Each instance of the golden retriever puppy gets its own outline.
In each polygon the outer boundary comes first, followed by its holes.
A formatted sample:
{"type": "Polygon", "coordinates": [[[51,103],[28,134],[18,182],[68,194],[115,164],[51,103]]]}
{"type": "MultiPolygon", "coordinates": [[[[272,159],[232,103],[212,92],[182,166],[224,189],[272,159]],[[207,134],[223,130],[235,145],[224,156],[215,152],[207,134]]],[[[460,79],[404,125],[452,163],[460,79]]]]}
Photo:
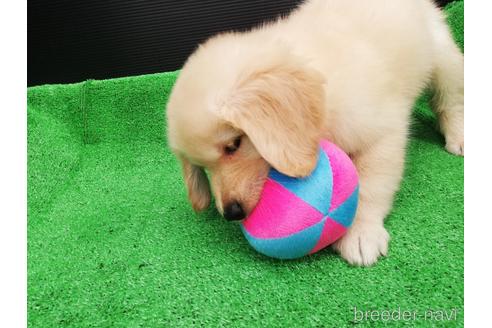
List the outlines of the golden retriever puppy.
{"type": "Polygon", "coordinates": [[[427,85],[431,85],[436,93],[434,106],[449,152],[459,155],[464,153],[463,118],[463,57],[453,40],[440,10],[429,0],[311,0],[303,4],[288,17],[243,33],[225,33],[210,39],[199,47],[186,63],[173,89],[167,108],[169,145],[181,161],[191,204],[196,211],[208,208],[211,198],[209,180],[218,210],[229,220],[240,220],[247,216],[257,203],[263,183],[270,166],[289,176],[302,177],[310,174],[317,162],[317,149],[320,138],[330,139],[350,155],[357,167],[360,178],[360,198],[354,225],[333,247],[350,263],[356,265],[370,265],[387,252],[389,236],[383,225],[402,177],[410,115],[415,99],[427,85]]]}

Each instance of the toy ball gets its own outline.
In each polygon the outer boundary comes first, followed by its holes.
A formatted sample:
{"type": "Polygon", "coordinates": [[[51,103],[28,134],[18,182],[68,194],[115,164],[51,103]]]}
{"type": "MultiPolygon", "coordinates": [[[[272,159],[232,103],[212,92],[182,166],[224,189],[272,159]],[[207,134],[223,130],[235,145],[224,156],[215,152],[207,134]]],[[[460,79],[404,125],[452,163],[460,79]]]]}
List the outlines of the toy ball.
{"type": "Polygon", "coordinates": [[[284,175],[272,168],[263,187],[259,201],[249,216],[241,223],[241,228],[250,245],[259,252],[270,257],[281,259],[295,259],[318,251],[333,243],[345,233],[352,223],[355,215],[358,201],[358,177],[356,169],[349,156],[332,143],[322,139],[320,143],[318,163],[311,175],[303,178],[294,178],[284,175]]]}

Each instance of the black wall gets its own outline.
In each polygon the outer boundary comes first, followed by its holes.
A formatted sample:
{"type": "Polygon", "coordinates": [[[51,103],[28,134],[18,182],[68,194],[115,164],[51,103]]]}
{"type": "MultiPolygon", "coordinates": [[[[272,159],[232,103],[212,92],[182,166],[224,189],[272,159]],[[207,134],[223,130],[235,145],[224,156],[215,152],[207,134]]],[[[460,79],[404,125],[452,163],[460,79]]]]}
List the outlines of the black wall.
{"type": "MultiPolygon", "coordinates": [[[[201,41],[218,32],[231,29],[240,30],[248,28],[266,20],[288,13],[303,0],[108,0],[28,0],[28,85],[75,82],[91,78],[101,79],[175,70],[180,68],[188,56],[201,41]]],[[[450,1],[443,0],[438,2],[442,4],[450,1]]]]}

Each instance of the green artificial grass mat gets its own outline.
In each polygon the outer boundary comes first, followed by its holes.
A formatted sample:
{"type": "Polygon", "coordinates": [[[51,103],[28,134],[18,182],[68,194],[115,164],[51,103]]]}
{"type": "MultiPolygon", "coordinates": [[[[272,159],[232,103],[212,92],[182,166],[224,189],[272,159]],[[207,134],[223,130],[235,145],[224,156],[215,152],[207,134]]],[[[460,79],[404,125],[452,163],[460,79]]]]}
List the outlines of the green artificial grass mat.
{"type": "MultiPolygon", "coordinates": [[[[329,248],[299,261],[279,261],[266,258],[252,250],[243,237],[238,225],[227,222],[212,208],[204,213],[195,215],[188,203],[179,164],[166,146],[165,105],[178,72],[66,85],[47,85],[28,88],[28,323],[30,327],[227,327],[231,326],[266,327],[340,327],[354,324],[354,307],[360,310],[414,310],[421,314],[430,309],[436,311],[457,309],[457,320],[435,320],[363,321],[362,325],[463,326],[464,247],[463,242],[463,158],[450,155],[443,149],[443,139],[435,128],[435,120],[429,109],[428,97],[424,96],[416,103],[404,181],[386,225],[392,238],[388,257],[369,268],[351,267],[329,248]]],[[[450,23],[459,43],[463,47],[463,2],[456,2],[447,7],[450,23]]]]}

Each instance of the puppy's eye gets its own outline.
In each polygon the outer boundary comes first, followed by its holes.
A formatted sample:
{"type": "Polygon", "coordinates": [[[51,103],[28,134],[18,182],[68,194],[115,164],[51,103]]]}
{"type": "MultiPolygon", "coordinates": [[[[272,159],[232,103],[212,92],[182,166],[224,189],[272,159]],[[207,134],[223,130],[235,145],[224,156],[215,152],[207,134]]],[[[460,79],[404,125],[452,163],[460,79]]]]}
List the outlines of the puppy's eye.
{"type": "Polygon", "coordinates": [[[224,148],[224,152],[229,155],[234,154],[240,146],[241,144],[241,136],[239,136],[235,138],[232,143],[225,146],[224,148]]]}

